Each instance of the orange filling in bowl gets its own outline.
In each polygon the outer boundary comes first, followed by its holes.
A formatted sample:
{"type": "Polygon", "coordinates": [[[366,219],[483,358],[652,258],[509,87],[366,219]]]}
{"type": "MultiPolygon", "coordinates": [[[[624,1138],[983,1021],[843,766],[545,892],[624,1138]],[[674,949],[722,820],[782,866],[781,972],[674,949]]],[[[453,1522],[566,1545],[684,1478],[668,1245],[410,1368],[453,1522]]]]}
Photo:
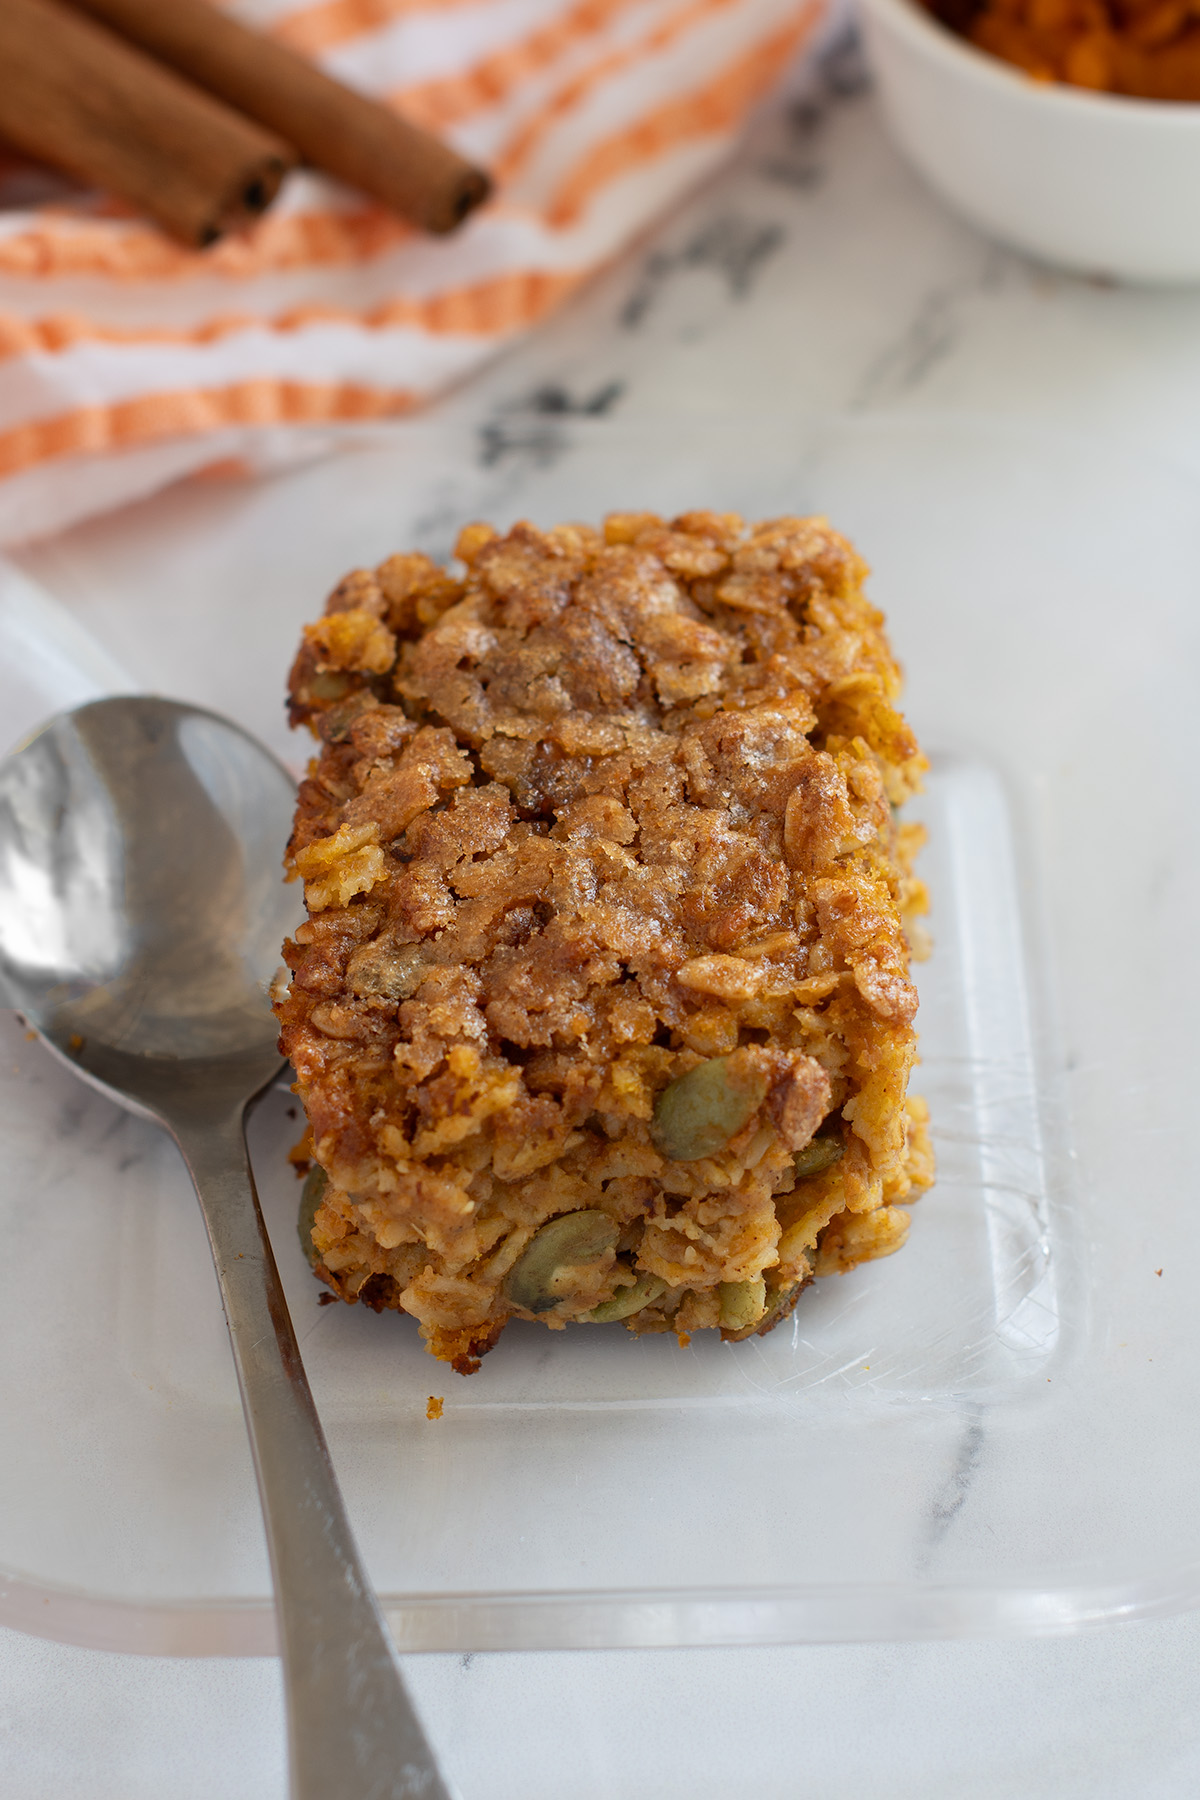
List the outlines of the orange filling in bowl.
{"type": "Polygon", "coordinates": [[[1200,0],[981,0],[929,0],[930,9],[940,20],[981,49],[1012,64],[1035,79],[1137,97],[1178,102],[1200,102],[1200,0]]]}

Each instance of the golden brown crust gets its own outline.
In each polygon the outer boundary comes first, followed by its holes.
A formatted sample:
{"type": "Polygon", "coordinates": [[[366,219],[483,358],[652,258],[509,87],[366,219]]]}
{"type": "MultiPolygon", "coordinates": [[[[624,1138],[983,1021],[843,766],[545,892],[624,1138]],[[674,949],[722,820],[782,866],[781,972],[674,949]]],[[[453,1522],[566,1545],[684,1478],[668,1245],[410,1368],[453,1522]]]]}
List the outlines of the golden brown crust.
{"type": "Polygon", "coordinates": [[[648,514],[610,517],[604,530],[467,527],[460,579],[415,555],[347,576],[305,636],[291,676],[292,719],[311,725],[323,747],[301,788],[288,862],[305,883],[310,918],[286,949],[292,989],[276,1010],[329,1186],[313,1232],[323,1276],[341,1297],[413,1312],[434,1352],[464,1368],[492,1345],[509,1316],[532,1316],[507,1278],[541,1224],[565,1213],[598,1211],[614,1222],[616,1248],[537,1316],[557,1327],[645,1277],[656,1296],[627,1321],[635,1331],[715,1325],[737,1283],[799,1290],[817,1251],[834,1267],[895,1247],[903,1228],[889,1203],[929,1180],[928,1142],[904,1099],[916,1045],[904,923],[925,904],[911,865],[920,837],[892,814],[917,785],[925,762],[897,706],[900,678],[853,549],[820,519],[782,519],[747,528],[734,517],[696,512],[667,523],[648,514]],[[654,1145],[655,1099],[688,1069],[727,1055],[742,1059],[762,1102],[714,1155],[671,1162],[654,1145]],[[845,1149],[835,1167],[797,1184],[792,1158],[832,1109],[845,1149]]]}

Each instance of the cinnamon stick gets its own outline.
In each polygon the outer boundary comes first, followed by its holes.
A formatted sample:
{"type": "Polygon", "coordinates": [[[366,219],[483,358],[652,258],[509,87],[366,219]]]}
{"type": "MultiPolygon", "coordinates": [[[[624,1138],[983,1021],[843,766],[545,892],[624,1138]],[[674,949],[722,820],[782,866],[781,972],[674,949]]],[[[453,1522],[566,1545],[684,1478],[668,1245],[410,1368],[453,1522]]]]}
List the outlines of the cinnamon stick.
{"type": "Polygon", "coordinates": [[[107,190],[147,214],[183,243],[201,248],[262,211],[274,196],[295,154],[286,143],[132,47],[125,40],[54,0],[0,0],[0,136],[22,151],[107,190]]]}
{"type": "Polygon", "coordinates": [[[406,218],[437,234],[452,230],[490,193],[490,178],[430,134],[410,124],[390,109],[336,82],[289,48],[248,29],[204,0],[74,0],[78,5],[189,78],[293,143],[307,162],[369,193],[406,218]]]}

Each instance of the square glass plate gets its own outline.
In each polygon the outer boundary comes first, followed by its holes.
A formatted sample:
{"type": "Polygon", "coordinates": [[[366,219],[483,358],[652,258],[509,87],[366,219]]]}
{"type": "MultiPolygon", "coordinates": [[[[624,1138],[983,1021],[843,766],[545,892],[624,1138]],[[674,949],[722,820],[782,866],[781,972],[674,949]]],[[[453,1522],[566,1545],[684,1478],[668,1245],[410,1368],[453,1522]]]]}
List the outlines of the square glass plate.
{"type": "MultiPolygon", "coordinates": [[[[1197,1092],[1195,908],[1200,863],[1191,771],[1200,522],[1187,482],[1172,470],[989,421],[859,419],[783,427],[691,421],[652,429],[553,421],[513,436],[416,425],[366,431],[334,458],[268,482],[183,488],[30,552],[23,560],[135,682],[232,713],[298,766],[306,751],[282,730],[278,695],[300,626],[344,569],[414,545],[445,555],[462,520],[595,518],[612,506],[828,513],[875,565],[873,589],[910,676],[906,707],[934,762],[924,797],[935,953],[919,970],[923,1062],[915,1082],[931,1103],[940,1173],[899,1256],[817,1285],[779,1331],[741,1345],[516,1326],[468,1381],[425,1356],[412,1320],[319,1303],[295,1236],[296,1183],[282,1158],[301,1127],[282,1084],[251,1123],[253,1159],[312,1383],[367,1563],[403,1649],[761,1642],[1052,1630],[1195,1604],[1200,1588],[1199,1221],[1185,1139],[1197,1092]],[[444,1417],[425,1419],[429,1394],[445,1395],[444,1417]]],[[[204,1233],[180,1163],[168,1140],[72,1081],[8,1015],[0,1018],[5,1298],[0,1314],[6,1476],[0,1487],[0,1620],[77,1642],[156,1652],[262,1653],[274,1642],[269,1580],[248,1451],[204,1233]]]]}

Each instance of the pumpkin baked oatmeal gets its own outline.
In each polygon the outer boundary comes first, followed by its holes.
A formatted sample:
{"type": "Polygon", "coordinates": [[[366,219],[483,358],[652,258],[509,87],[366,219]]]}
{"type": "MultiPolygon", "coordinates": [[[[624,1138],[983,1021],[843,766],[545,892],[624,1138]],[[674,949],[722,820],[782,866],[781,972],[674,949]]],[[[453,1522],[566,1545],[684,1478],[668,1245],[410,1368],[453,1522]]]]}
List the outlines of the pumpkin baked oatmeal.
{"type": "Polygon", "coordinates": [[[305,635],[290,678],[291,712],[322,744],[300,791],[288,867],[304,881],[309,918],[285,948],[292,984],[276,1008],[312,1133],[303,1230],[317,1274],[339,1298],[412,1313],[433,1354],[470,1373],[512,1317],[552,1326],[622,1320],[635,1332],[715,1328],[734,1340],[772,1327],[812,1278],[897,1249],[908,1227],[899,1201],[932,1179],[923,1103],[906,1095],[916,1045],[906,926],[925,904],[911,865],[921,833],[895,816],[927,766],[896,703],[901,681],[855,550],[822,519],[785,517],[750,526],[735,516],[695,511],[668,522],[646,513],[610,515],[602,529],[466,526],[451,570],[412,554],[346,576],[305,635]]]}

